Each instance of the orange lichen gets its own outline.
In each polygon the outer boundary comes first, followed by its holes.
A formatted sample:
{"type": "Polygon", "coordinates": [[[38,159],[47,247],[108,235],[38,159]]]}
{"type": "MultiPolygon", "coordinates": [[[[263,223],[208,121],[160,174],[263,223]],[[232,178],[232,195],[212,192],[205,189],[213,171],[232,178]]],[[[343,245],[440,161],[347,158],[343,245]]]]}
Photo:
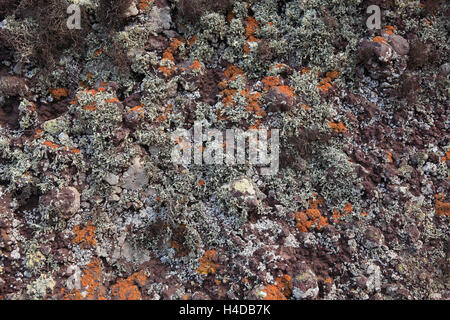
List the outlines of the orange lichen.
{"type": "Polygon", "coordinates": [[[188,43],[191,47],[198,39],[197,35],[192,36],[188,41],[188,43]]]}
{"type": "Polygon", "coordinates": [[[175,60],[173,55],[172,52],[171,52],[167,50],[163,53],[163,58],[161,59],[165,60],[169,60],[173,62],[175,61],[173,60],[175,60]]]}
{"type": "Polygon", "coordinates": [[[317,86],[320,91],[325,92],[332,88],[332,86],[330,82],[338,78],[339,74],[339,72],[338,70],[335,70],[327,72],[325,77],[321,79],[321,80],[318,86],[317,86]]]}
{"type": "Polygon", "coordinates": [[[279,77],[271,76],[269,76],[264,78],[263,77],[262,81],[264,85],[264,90],[268,90],[272,87],[281,85],[282,83],[279,77]]]}
{"type": "Polygon", "coordinates": [[[447,162],[445,161],[450,160],[450,147],[446,152],[445,156],[440,160],[443,162],[447,162]]]}
{"type": "Polygon", "coordinates": [[[264,117],[267,113],[261,108],[260,101],[262,97],[261,93],[257,92],[253,93],[248,90],[242,90],[241,93],[242,96],[246,97],[247,101],[248,101],[248,105],[245,107],[247,111],[253,113],[255,116],[260,117],[264,117]]]}
{"type": "Polygon", "coordinates": [[[247,38],[254,34],[256,31],[259,25],[258,21],[254,18],[252,17],[248,17],[246,20],[246,36],[247,38]]]}
{"type": "Polygon", "coordinates": [[[201,63],[197,60],[195,60],[191,66],[189,68],[194,71],[200,71],[202,66],[201,67],[201,63]]]}
{"type": "Polygon", "coordinates": [[[224,105],[228,106],[229,105],[233,105],[236,103],[233,101],[233,97],[234,95],[237,91],[234,89],[226,89],[221,92],[222,97],[222,101],[224,105]]]}
{"type": "Polygon", "coordinates": [[[309,199],[309,208],[304,212],[296,212],[295,214],[296,226],[299,231],[303,232],[307,232],[313,229],[320,230],[328,225],[328,218],[323,217],[319,209],[320,206],[323,206],[324,202],[324,198],[320,197],[317,197],[317,194],[315,194],[313,199],[309,199]]]}
{"type": "Polygon", "coordinates": [[[304,104],[301,104],[300,107],[309,111],[310,109],[311,111],[311,107],[308,106],[304,104]]]}
{"type": "Polygon", "coordinates": [[[250,54],[250,48],[248,44],[248,43],[247,41],[244,45],[243,50],[244,54],[246,54],[246,55],[250,54]]]}
{"type": "Polygon", "coordinates": [[[386,43],[386,40],[380,36],[375,36],[372,41],[375,42],[382,43],[386,43]]]}
{"type": "Polygon", "coordinates": [[[96,57],[102,54],[103,50],[102,46],[101,48],[94,52],[94,56],[96,57]]]}
{"type": "Polygon", "coordinates": [[[347,131],[347,129],[345,125],[341,122],[338,123],[330,122],[328,124],[331,129],[335,132],[340,133],[346,133],[347,131]]]}
{"type": "Polygon", "coordinates": [[[171,42],[168,49],[173,53],[175,54],[177,51],[179,47],[183,42],[181,40],[174,38],[173,39],[172,37],[171,42]]]}
{"type": "Polygon", "coordinates": [[[250,36],[247,40],[247,42],[260,42],[261,40],[257,38],[253,37],[255,36],[250,36]]]}
{"type": "Polygon", "coordinates": [[[277,287],[282,294],[287,297],[291,295],[293,286],[292,283],[292,278],[288,275],[284,275],[280,277],[277,277],[276,279],[276,283],[277,287]]]}
{"type": "Polygon", "coordinates": [[[332,70],[334,71],[330,71],[326,73],[326,78],[329,78],[330,80],[334,80],[338,78],[339,74],[340,74],[338,70],[332,70]]]}
{"type": "Polygon", "coordinates": [[[95,235],[96,227],[90,222],[88,222],[87,226],[83,227],[79,225],[74,226],[73,231],[76,235],[72,241],[73,244],[77,244],[85,248],[96,245],[97,241],[96,242],[95,235]]]}
{"type": "Polygon", "coordinates": [[[108,103],[115,103],[120,102],[119,99],[115,98],[111,98],[113,99],[106,99],[105,102],[108,103]]]}
{"type": "Polygon", "coordinates": [[[231,11],[230,10],[227,14],[227,22],[229,23],[236,17],[234,13],[231,11]]]}
{"type": "Polygon", "coordinates": [[[226,69],[224,73],[225,77],[229,78],[233,80],[239,75],[244,76],[244,71],[243,73],[242,69],[241,69],[234,65],[229,65],[226,69]]]}
{"type": "Polygon", "coordinates": [[[339,213],[340,212],[336,209],[334,209],[333,212],[332,217],[334,222],[337,223],[338,223],[340,219],[341,219],[343,215],[339,213]]]}
{"type": "Polygon", "coordinates": [[[50,148],[55,149],[59,148],[59,145],[51,142],[52,141],[44,141],[43,144],[50,148]]]}
{"type": "Polygon", "coordinates": [[[160,123],[168,119],[168,113],[169,115],[172,111],[173,105],[169,104],[168,103],[167,107],[161,109],[161,110],[163,113],[163,114],[157,117],[154,121],[160,123]]]}
{"type": "Polygon", "coordinates": [[[435,209],[436,213],[440,216],[450,216],[450,203],[448,202],[444,202],[444,194],[442,193],[434,196],[435,198],[435,209]]]}
{"type": "Polygon", "coordinates": [[[106,288],[102,284],[102,278],[101,262],[99,258],[94,258],[88,265],[82,276],[80,280],[83,289],[78,290],[78,289],[70,291],[66,293],[64,289],[60,290],[66,300],[106,300],[106,288]]]}
{"type": "Polygon", "coordinates": [[[84,110],[91,111],[95,111],[97,109],[95,105],[95,103],[88,105],[83,107],[84,110]]]}
{"type": "Polygon", "coordinates": [[[351,204],[349,203],[347,203],[344,208],[341,214],[337,209],[334,209],[333,212],[332,217],[335,223],[339,223],[342,217],[343,217],[346,215],[351,213],[353,209],[351,204]]]}
{"type": "MultiPolygon", "coordinates": [[[[251,118],[249,120],[249,127],[254,129],[258,128],[261,122],[260,119],[266,116],[266,113],[261,105],[262,95],[260,92],[253,92],[253,90],[249,88],[243,89],[238,92],[237,90],[229,87],[230,82],[238,76],[240,75],[244,76],[243,71],[234,65],[229,65],[224,72],[225,77],[229,79],[221,81],[218,85],[222,99],[222,103],[227,107],[231,107],[236,105],[235,95],[238,95],[245,98],[247,102],[245,110],[250,113],[251,118]]],[[[221,110],[216,110],[219,121],[228,119],[223,116],[221,110]]],[[[269,77],[264,80],[268,86],[271,79],[269,77]]],[[[278,85],[278,82],[274,83],[278,85]]]]}
{"type": "Polygon", "coordinates": [[[139,113],[143,113],[144,111],[143,106],[141,105],[137,105],[139,106],[136,106],[130,109],[128,112],[132,112],[134,111],[139,113]]]}
{"type": "Polygon", "coordinates": [[[396,28],[394,26],[390,25],[389,25],[385,27],[386,33],[390,35],[394,33],[396,28]]]}
{"type": "Polygon", "coordinates": [[[273,285],[269,284],[271,285],[266,285],[265,289],[262,291],[266,293],[265,300],[287,300],[286,298],[276,285],[273,285]]]}
{"type": "Polygon", "coordinates": [[[347,214],[351,213],[353,209],[352,206],[352,204],[351,203],[347,203],[344,208],[343,211],[347,214]]]}
{"type": "Polygon", "coordinates": [[[112,296],[116,299],[123,300],[141,300],[141,294],[138,285],[141,286],[145,285],[147,278],[144,272],[140,271],[135,273],[129,277],[125,279],[119,279],[116,284],[111,286],[111,292],[112,296]]]}
{"type": "Polygon", "coordinates": [[[167,76],[170,76],[174,70],[175,69],[167,68],[169,67],[160,66],[157,70],[167,76]]]}
{"type": "Polygon", "coordinates": [[[322,229],[328,225],[328,219],[325,217],[323,217],[318,209],[307,209],[306,212],[295,212],[295,219],[297,223],[296,226],[299,231],[303,232],[307,232],[311,229],[314,228],[318,230],[322,229]]]}
{"type": "Polygon", "coordinates": [[[198,184],[199,188],[200,187],[204,186],[205,182],[205,180],[200,179],[197,184],[198,184]]]}
{"type": "Polygon", "coordinates": [[[156,117],[154,121],[158,123],[160,123],[168,119],[167,115],[161,115],[157,117],[157,119],[156,117]]]}
{"type": "Polygon", "coordinates": [[[42,129],[38,129],[33,137],[33,139],[35,139],[39,137],[41,135],[42,135],[43,130],[42,129]]]}
{"type": "Polygon", "coordinates": [[[246,20],[246,36],[247,40],[243,48],[244,54],[248,54],[250,53],[250,49],[249,42],[257,42],[261,40],[256,38],[253,35],[256,31],[259,25],[257,21],[252,17],[248,17],[246,20]]]}
{"type": "Polygon", "coordinates": [[[386,151],[387,155],[387,159],[389,163],[393,163],[392,153],[388,151],[386,151]]]}
{"type": "Polygon", "coordinates": [[[292,281],[291,277],[288,275],[284,275],[280,277],[276,277],[275,284],[270,284],[265,286],[264,290],[262,291],[266,293],[265,300],[287,300],[286,297],[289,297],[292,293],[292,287],[293,289],[292,281]]]}
{"type": "Polygon", "coordinates": [[[223,116],[221,112],[221,110],[217,109],[219,110],[216,110],[217,117],[217,121],[221,121],[228,120],[227,117],[223,116]]]}
{"type": "Polygon", "coordinates": [[[280,85],[282,86],[277,86],[275,87],[278,92],[292,98],[296,95],[295,94],[293,88],[289,87],[290,86],[286,86],[280,85]]]}
{"type": "Polygon", "coordinates": [[[218,256],[216,250],[212,249],[210,249],[205,252],[203,256],[199,259],[200,266],[198,267],[197,272],[202,275],[215,274],[217,266],[217,260],[218,256]]]}
{"type": "MultiPolygon", "coordinates": [[[[176,62],[175,61],[174,54],[175,56],[178,52],[178,48],[182,43],[183,42],[175,38],[172,38],[169,46],[165,51],[161,60],[161,62],[168,61],[172,63],[176,62]]],[[[176,71],[176,67],[174,65],[170,67],[164,66],[160,66],[157,70],[167,76],[169,76],[176,71]]]]}
{"type": "Polygon", "coordinates": [[[309,208],[316,209],[318,209],[319,206],[323,206],[325,202],[325,199],[323,197],[319,197],[317,193],[314,193],[314,198],[313,198],[308,201],[309,203],[309,208]]]}
{"type": "Polygon", "coordinates": [[[328,82],[321,82],[319,86],[316,87],[323,92],[325,92],[332,88],[332,85],[328,82]]]}
{"type": "Polygon", "coordinates": [[[57,89],[49,89],[50,93],[54,99],[59,100],[64,97],[67,97],[69,94],[69,90],[68,90],[64,88],[59,88],[57,89]]]}
{"type": "Polygon", "coordinates": [[[140,10],[145,11],[149,6],[152,2],[154,0],[140,0],[138,6],[140,10]]]}

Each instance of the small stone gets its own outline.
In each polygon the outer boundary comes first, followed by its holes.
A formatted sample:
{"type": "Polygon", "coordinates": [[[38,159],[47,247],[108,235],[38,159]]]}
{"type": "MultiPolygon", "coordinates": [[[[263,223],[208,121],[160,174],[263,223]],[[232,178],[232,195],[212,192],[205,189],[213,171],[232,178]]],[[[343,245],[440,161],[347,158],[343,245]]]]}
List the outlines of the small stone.
{"type": "Polygon", "coordinates": [[[114,202],[118,202],[120,200],[120,196],[116,194],[112,194],[110,197],[110,201],[114,202]]]}
{"type": "Polygon", "coordinates": [[[368,265],[366,273],[369,275],[367,279],[366,286],[367,284],[367,290],[371,293],[379,292],[381,290],[382,276],[381,270],[379,266],[373,263],[372,263],[368,265]]]}
{"type": "Polygon", "coordinates": [[[135,0],[134,2],[133,0],[130,4],[129,8],[125,11],[124,16],[128,18],[128,17],[135,16],[139,14],[139,10],[137,8],[135,0]]]}
{"type": "Polygon", "coordinates": [[[441,65],[439,69],[439,74],[444,77],[448,77],[450,73],[450,63],[446,63],[442,65],[441,65]]]}
{"type": "Polygon", "coordinates": [[[266,109],[270,112],[275,112],[279,111],[286,112],[292,109],[295,103],[294,94],[290,88],[286,86],[273,87],[269,89],[267,96],[267,102],[268,108],[266,109]]]}
{"type": "Polygon", "coordinates": [[[355,279],[355,281],[356,285],[360,288],[362,289],[366,289],[367,287],[367,277],[363,276],[360,276],[355,279]]]}
{"type": "Polygon", "coordinates": [[[267,293],[264,285],[258,285],[249,293],[247,299],[252,300],[264,300],[267,295],[267,293]]]}
{"type": "Polygon", "coordinates": [[[50,134],[50,135],[57,136],[64,131],[65,128],[67,128],[67,124],[64,122],[62,117],[58,118],[57,118],[49,120],[45,122],[44,121],[43,127],[44,131],[50,134]]]}
{"type": "Polygon", "coordinates": [[[112,189],[112,193],[116,194],[120,194],[122,192],[122,188],[121,188],[117,186],[113,186],[112,189]]]}
{"type": "Polygon", "coordinates": [[[9,96],[24,96],[28,93],[29,89],[23,79],[15,76],[2,76],[4,77],[0,77],[0,95],[9,96]]]}
{"type": "Polygon", "coordinates": [[[137,190],[142,188],[148,184],[149,179],[146,171],[142,164],[141,160],[138,158],[133,158],[133,163],[128,169],[122,176],[121,181],[121,187],[126,189],[133,190],[137,190]]]}
{"type": "Polygon", "coordinates": [[[77,189],[73,187],[66,187],[61,189],[58,193],[57,198],[57,206],[60,210],[63,216],[69,217],[77,213],[80,208],[80,195],[77,189]]]}
{"type": "Polygon", "coordinates": [[[407,55],[409,52],[410,48],[409,44],[407,40],[401,36],[396,34],[391,34],[388,39],[389,44],[390,44],[395,51],[400,55],[407,55]]]}
{"type": "Polygon", "coordinates": [[[172,24],[171,11],[169,7],[160,8],[156,6],[154,7],[153,7],[148,16],[149,22],[148,29],[150,30],[155,34],[161,33],[164,30],[169,30],[172,24]]]}
{"type": "Polygon", "coordinates": [[[293,278],[292,282],[293,288],[292,292],[295,299],[299,300],[304,299],[314,299],[318,296],[319,288],[317,278],[313,271],[308,267],[302,264],[301,271],[293,278]]]}
{"type": "Polygon", "coordinates": [[[77,189],[73,187],[64,187],[56,191],[52,190],[48,193],[40,198],[39,202],[41,206],[46,206],[51,210],[55,212],[60,216],[67,219],[77,213],[80,208],[80,195],[77,189]]]}
{"type": "Polygon", "coordinates": [[[108,173],[104,179],[108,184],[113,185],[117,185],[119,182],[119,176],[112,173],[108,173]]]}
{"type": "Polygon", "coordinates": [[[419,230],[415,224],[411,223],[410,223],[405,226],[405,230],[408,235],[412,241],[416,242],[419,240],[420,236],[421,235],[419,230]]]}
{"type": "Polygon", "coordinates": [[[391,60],[393,53],[392,47],[390,45],[383,43],[376,43],[374,50],[375,53],[378,58],[378,60],[383,62],[387,62],[390,60],[391,60]]]}
{"type": "Polygon", "coordinates": [[[11,258],[15,259],[19,259],[21,256],[19,252],[19,248],[17,248],[10,253],[11,258]]]}
{"type": "Polygon", "coordinates": [[[207,294],[203,292],[197,291],[198,292],[194,292],[192,296],[192,300],[211,300],[211,299],[207,294]]]}
{"type": "Polygon", "coordinates": [[[374,56],[378,61],[386,63],[391,60],[393,55],[393,51],[392,47],[388,44],[383,42],[379,42],[364,40],[361,44],[361,46],[358,54],[360,58],[364,61],[368,61],[374,56]]]}
{"type": "Polygon", "coordinates": [[[263,198],[263,194],[251,181],[246,178],[241,178],[231,183],[230,190],[233,196],[234,196],[238,199],[240,203],[245,205],[249,207],[254,207],[258,206],[260,198],[263,198]]]}
{"type": "Polygon", "coordinates": [[[85,209],[89,209],[90,207],[90,203],[85,201],[80,203],[81,207],[81,208],[85,209]]]}
{"type": "Polygon", "coordinates": [[[364,240],[363,244],[367,249],[371,249],[379,247],[383,245],[384,243],[384,237],[380,230],[380,229],[377,228],[372,226],[369,226],[366,231],[364,235],[364,240]]]}
{"type": "Polygon", "coordinates": [[[161,51],[167,48],[168,46],[168,42],[167,38],[160,36],[150,36],[147,41],[146,48],[146,49],[153,50],[157,50],[161,51]]]}

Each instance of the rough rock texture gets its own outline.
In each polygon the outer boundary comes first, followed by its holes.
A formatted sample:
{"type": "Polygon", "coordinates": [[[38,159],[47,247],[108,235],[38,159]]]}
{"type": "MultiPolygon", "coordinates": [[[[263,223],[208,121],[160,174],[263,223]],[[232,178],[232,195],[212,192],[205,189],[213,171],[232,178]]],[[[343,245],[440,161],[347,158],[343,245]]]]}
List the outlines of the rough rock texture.
{"type": "Polygon", "coordinates": [[[0,12],[0,299],[404,299],[449,299],[450,144],[449,139],[449,1],[354,1],[294,0],[232,1],[180,0],[24,1],[6,1],[0,12]],[[191,157],[231,146],[219,136],[233,129],[245,131],[265,128],[269,145],[279,137],[279,168],[272,174],[262,174],[265,167],[248,161],[223,163],[173,163],[173,150],[184,150],[191,157]],[[382,7],[381,29],[371,30],[366,27],[366,7],[374,2],[382,7]],[[68,3],[80,4],[81,29],[65,30],[68,3]],[[216,138],[189,144],[189,137],[199,123],[205,129],[216,129],[216,138]]]}

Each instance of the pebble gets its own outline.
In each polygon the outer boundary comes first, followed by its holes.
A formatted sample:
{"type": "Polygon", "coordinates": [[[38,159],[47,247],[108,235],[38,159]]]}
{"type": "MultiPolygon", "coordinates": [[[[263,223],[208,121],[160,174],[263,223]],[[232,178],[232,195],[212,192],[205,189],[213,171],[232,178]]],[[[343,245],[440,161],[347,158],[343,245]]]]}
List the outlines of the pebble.
{"type": "Polygon", "coordinates": [[[104,179],[108,184],[113,185],[117,185],[119,182],[119,176],[112,173],[108,173],[104,179]]]}
{"type": "Polygon", "coordinates": [[[121,181],[121,187],[126,189],[133,190],[137,190],[142,188],[148,184],[149,179],[146,171],[142,164],[141,160],[138,158],[134,158],[132,162],[133,163],[128,169],[122,176],[121,181]]]}
{"type": "Polygon", "coordinates": [[[407,40],[401,36],[396,34],[391,34],[388,39],[389,44],[390,44],[395,51],[400,55],[407,55],[409,52],[410,48],[409,44],[407,40]]]}

